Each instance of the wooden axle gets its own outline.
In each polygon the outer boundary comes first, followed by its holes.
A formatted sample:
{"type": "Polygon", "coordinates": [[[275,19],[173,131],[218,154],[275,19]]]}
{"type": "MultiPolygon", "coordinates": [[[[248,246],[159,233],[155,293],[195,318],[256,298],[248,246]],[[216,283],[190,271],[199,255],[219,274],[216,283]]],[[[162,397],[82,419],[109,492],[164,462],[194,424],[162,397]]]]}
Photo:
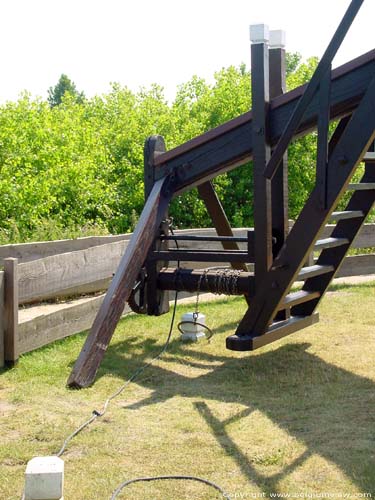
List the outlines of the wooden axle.
{"type": "Polygon", "coordinates": [[[163,269],[159,272],[157,284],[159,289],[164,290],[172,290],[192,292],[198,292],[224,293],[227,295],[241,295],[252,296],[254,292],[254,274],[249,272],[236,271],[228,269],[224,269],[210,270],[206,272],[202,270],[184,269],[180,268],[172,269],[163,269]]]}

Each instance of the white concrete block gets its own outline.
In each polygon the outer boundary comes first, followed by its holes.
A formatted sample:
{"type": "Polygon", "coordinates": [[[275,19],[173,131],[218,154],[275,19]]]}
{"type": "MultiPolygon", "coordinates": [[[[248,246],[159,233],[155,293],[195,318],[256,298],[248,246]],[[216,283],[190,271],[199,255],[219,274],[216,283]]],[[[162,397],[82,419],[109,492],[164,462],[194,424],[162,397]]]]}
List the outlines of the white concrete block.
{"type": "Polygon", "coordinates": [[[25,475],[25,500],[63,500],[64,465],[63,460],[56,456],[48,456],[46,457],[35,457],[28,462],[25,475]]]}
{"type": "Polygon", "coordinates": [[[286,32],[282,30],[271,30],[270,33],[269,42],[270,48],[279,49],[284,49],[286,46],[286,32]]]}
{"type": "Polygon", "coordinates": [[[268,43],[269,39],[269,29],[268,25],[262,24],[253,24],[255,25],[250,25],[250,40],[253,44],[262,43],[268,43]]]}

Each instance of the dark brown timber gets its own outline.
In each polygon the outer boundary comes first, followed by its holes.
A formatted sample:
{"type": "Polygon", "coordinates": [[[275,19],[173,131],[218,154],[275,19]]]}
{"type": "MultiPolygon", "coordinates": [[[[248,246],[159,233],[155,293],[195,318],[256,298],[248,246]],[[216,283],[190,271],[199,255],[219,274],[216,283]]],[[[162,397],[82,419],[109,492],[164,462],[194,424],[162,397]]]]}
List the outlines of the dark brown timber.
{"type": "Polygon", "coordinates": [[[172,195],[169,184],[169,178],[157,180],[148,198],[135,231],[122,259],[103,302],[101,306],[78,359],[68,380],[68,385],[72,387],[86,387],[93,382],[98,368],[108,346],[134,284],[156,235],[172,195]]]}
{"type": "Polygon", "coordinates": [[[271,181],[264,176],[264,171],[270,157],[271,150],[268,137],[269,79],[269,72],[268,43],[252,43],[251,48],[251,69],[253,125],[251,138],[253,146],[253,167],[254,189],[254,216],[255,246],[254,250],[255,260],[255,283],[256,289],[262,282],[265,275],[270,268],[273,260],[272,249],[272,216],[271,193],[271,181]]]}
{"type": "MultiPolygon", "coordinates": [[[[146,300],[145,308],[148,314],[157,316],[169,312],[169,294],[157,289],[157,279],[158,273],[162,267],[168,267],[168,261],[161,261],[147,260],[146,271],[147,277],[145,286],[145,290],[140,290],[140,294],[144,292],[146,300]]],[[[155,168],[154,164],[157,157],[164,153],[166,149],[163,137],[156,135],[150,137],[145,141],[144,150],[144,183],[145,201],[147,201],[155,182],[155,168]]],[[[162,250],[167,251],[169,247],[168,240],[161,241],[160,238],[156,238],[152,246],[153,250],[162,250]]],[[[168,209],[163,216],[164,222],[159,226],[158,236],[170,234],[167,220],[167,215],[168,209]]]]}
{"type": "Polygon", "coordinates": [[[7,366],[11,367],[17,362],[19,354],[18,349],[18,334],[17,330],[18,324],[18,272],[17,268],[18,262],[18,258],[6,258],[4,262],[5,287],[4,288],[4,314],[5,318],[4,325],[4,360],[7,366]]]}
{"type": "MultiPolygon", "coordinates": [[[[176,195],[195,186],[250,160],[252,156],[252,112],[248,112],[158,157],[155,162],[156,170],[156,178],[160,178],[172,171],[181,169],[184,175],[179,178],[176,184],[176,195]]],[[[366,54],[338,68],[332,72],[331,96],[330,109],[331,120],[343,117],[353,112],[356,108],[368,86],[375,72],[375,49],[366,54]]],[[[271,100],[269,116],[271,144],[275,144],[282,133],[295,107],[307,86],[302,86],[271,100]]],[[[319,111],[319,99],[316,94],[307,109],[295,137],[301,136],[316,128],[317,118],[319,111]]]]}
{"type": "MultiPolygon", "coordinates": [[[[280,167],[271,182],[272,202],[272,234],[276,239],[276,243],[273,247],[273,256],[275,257],[283,245],[289,231],[288,216],[288,168],[287,153],[285,153],[281,162],[280,167]]],[[[269,54],[269,70],[270,100],[286,92],[286,52],[284,48],[276,48],[270,47],[269,54]]]]}
{"type": "MultiPolygon", "coordinates": [[[[199,195],[204,202],[211,219],[218,235],[223,236],[233,237],[233,231],[221,203],[211,182],[207,182],[198,186],[198,191],[199,195]]],[[[225,250],[239,250],[238,244],[234,241],[227,241],[223,240],[222,245],[225,250]]],[[[243,263],[234,262],[230,265],[235,269],[247,271],[247,266],[243,263]]]]}
{"type": "Polygon", "coordinates": [[[364,0],[352,0],[342,20],[309,82],[304,93],[289,120],[276,146],[265,172],[266,177],[270,179],[274,176],[286,150],[296,132],[301,121],[314,95],[322,80],[330,69],[333,59],[335,55],[346,35],[354,19],[362,5],[364,0]]]}
{"type": "MultiPolygon", "coordinates": [[[[217,293],[219,281],[223,279],[217,271],[202,272],[202,270],[186,269],[164,269],[160,271],[158,278],[158,286],[163,290],[174,290],[192,292],[196,292],[198,289],[202,292],[208,292],[217,293]]],[[[253,273],[245,272],[241,272],[241,274],[232,276],[228,281],[227,295],[243,295],[252,296],[254,292],[254,277],[253,273]]]]}

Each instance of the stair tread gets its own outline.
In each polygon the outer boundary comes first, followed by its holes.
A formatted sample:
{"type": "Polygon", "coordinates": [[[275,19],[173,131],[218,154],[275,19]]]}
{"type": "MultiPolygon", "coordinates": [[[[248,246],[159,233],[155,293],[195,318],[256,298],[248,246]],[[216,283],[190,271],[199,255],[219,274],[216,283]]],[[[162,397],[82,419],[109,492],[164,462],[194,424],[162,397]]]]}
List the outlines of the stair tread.
{"type": "Polygon", "coordinates": [[[364,155],[363,160],[366,161],[375,161],[375,152],[368,152],[364,155]]]}
{"type": "Polygon", "coordinates": [[[319,275],[331,272],[334,270],[334,267],[330,265],[319,265],[315,264],[315,265],[303,267],[300,271],[297,277],[297,281],[300,280],[300,281],[319,275]]]}
{"type": "Polygon", "coordinates": [[[298,304],[321,297],[320,296],[320,292],[316,291],[313,291],[313,292],[301,290],[301,291],[294,292],[287,294],[282,304],[282,307],[291,307],[298,304]]]}
{"type": "Polygon", "coordinates": [[[348,190],[374,190],[375,188],[375,183],[352,183],[348,185],[348,190]]]}
{"type": "Polygon", "coordinates": [[[318,250],[324,248],[331,248],[349,243],[349,240],[346,238],[339,238],[329,237],[323,239],[317,240],[314,246],[314,250],[318,250]]]}
{"type": "Polygon", "coordinates": [[[332,212],[331,216],[330,217],[330,221],[335,220],[337,220],[335,221],[347,219],[358,218],[363,217],[364,215],[363,211],[359,210],[353,210],[351,211],[340,211],[332,212]]]}

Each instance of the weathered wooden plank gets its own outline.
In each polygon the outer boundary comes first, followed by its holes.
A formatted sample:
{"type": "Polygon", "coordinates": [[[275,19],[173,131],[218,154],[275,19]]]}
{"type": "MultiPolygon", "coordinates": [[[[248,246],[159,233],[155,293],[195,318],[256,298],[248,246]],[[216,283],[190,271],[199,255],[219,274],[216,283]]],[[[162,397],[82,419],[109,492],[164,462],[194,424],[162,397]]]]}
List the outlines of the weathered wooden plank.
{"type": "Polygon", "coordinates": [[[126,240],[118,242],[99,246],[80,251],[50,256],[46,258],[19,264],[19,299],[21,304],[56,297],[66,296],[106,289],[118,265],[128,243],[126,240]]]}
{"type": "Polygon", "coordinates": [[[129,297],[138,275],[152,244],[173,193],[169,185],[170,179],[167,177],[156,181],[148,198],[130,243],[127,248],[112,282],[93,324],[84,346],[76,362],[68,381],[68,386],[79,387],[86,387],[92,383],[119,319],[125,303],[129,297]]]}
{"type": "Polygon", "coordinates": [[[17,333],[18,321],[18,272],[17,268],[18,264],[18,260],[14,258],[8,258],[4,260],[4,276],[5,278],[4,289],[4,359],[5,363],[11,366],[17,362],[19,354],[18,349],[18,337],[17,333]]]}
{"type": "MultiPolygon", "coordinates": [[[[369,224],[364,224],[361,229],[359,233],[356,237],[351,247],[354,248],[368,248],[375,247],[375,224],[369,224]]],[[[335,227],[336,226],[332,224],[328,224],[324,229],[320,236],[322,238],[326,238],[330,236],[332,232],[335,227]]]]}
{"type": "MultiPolygon", "coordinates": [[[[73,335],[86,330],[91,327],[95,317],[104,298],[104,294],[102,296],[82,299],[53,308],[51,307],[52,311],[48,312],[48,305],[42,308],[38,307],[34,307],[19,311],[19,317],[18,336],[19,354],[29,352],[57,340],[73,335]],[[42,309],[47,309],[47,311],[40,315],[42,309]],[[32,315],[35,310],[37,315],[32,315]]],[[[128,313],[130,310],[127,305],[121,315],[128,313]]]]}
{"type": "Polygon", "coordinates": [[[0,272],[0,367],[4,366],[4,311],[4,272],[0,272]]]}
{"type": "Polygon", "coordinates": [[[345,277],[365,275],[375,274],[375,254],[360,254],[362,255],[347,256],[344,260],[341,266],[335,276],[336,278],[341,277],[345,277]]]}
{"type": "Polygon", "coordinates": [[[8,257],[18,258],[20,263],[43,258],[53,255],[83,250],[96,246],[107,244],[130,239],[131,234],[122,234],[120,235],[96,236],[73,239],[39,242],[25,243],[4,245],[0,246],[0,266],[3,266],[3,260],[8,257]]]}

